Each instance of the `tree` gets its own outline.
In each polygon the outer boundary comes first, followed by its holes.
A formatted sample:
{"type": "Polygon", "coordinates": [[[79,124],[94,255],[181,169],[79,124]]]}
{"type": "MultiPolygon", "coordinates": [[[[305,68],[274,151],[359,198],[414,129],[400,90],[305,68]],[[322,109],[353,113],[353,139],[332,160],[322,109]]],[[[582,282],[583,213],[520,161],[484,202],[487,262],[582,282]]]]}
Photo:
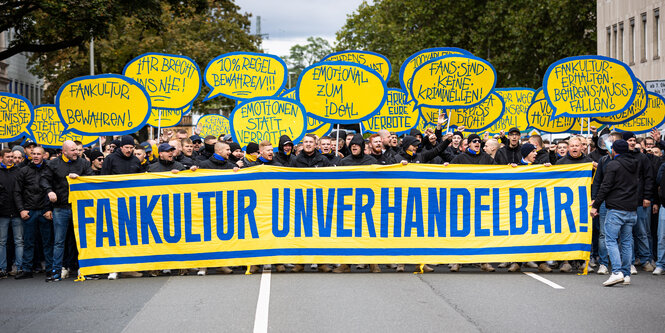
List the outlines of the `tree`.
{"type": "Polygon", "coordinates": [[[0,3],[0,31],[13,29],[14,35],[12,40],[7,49],[0,52],[0,61],[22,52],[51,52],[72,47],[81,46],[93,36],[97,38],[107,38],[111,24],[123,16],[136,18],[143,29],[159,29],[163,22],[159,20],[163,3],[169,3],[178,13],[181,8],[195,8],[200,12],[207,7],[207,0],[197,0],[184,2],[176,0],[27,0],[10,0],[0,3]]]}
{"type": "Polygon", "coordinates": [[[596,3],[591,1],[557,0],[503,0],[489,1],[483,0],[471,1],[377,0],[372,4],[363,2],[337,34],[337,49],[359,49],[377,52],[385,55],[391,60],[393,72],[389,84],[393,86],[399,86],[399,69],[405,59],[412,54],[424,48],[446,46],[463,48],[492,63],[498,74],[497,87],[522,86],[536,88],[541,86],[544,73],[549,65],[559,59],[570,56],[596,53],[596,3]]]}
{"type": "Polygon", "coordinates": [[[296,79],[305,68],[319,61],[331,52],[332,48],[330,44],[326,39],[319,37],[307,37],[307,45],[296,44],[290,48],[290,55],[286,56],[283,56],[289,69],[289,72],[295,74],[296,79]]]}
{"type": "MultiPolygon", "coordinates": [[[[258,51],[259,37],[250,34],[250,14],[239,14],[239,7],[230,0],[210,1],[207,8],[201,12],[194,6],[173,6],[167,3],[162,3],[161,14],[156,20],[161,28],[147,28],[139,17],[131,16],[122,16],[108,24],[108,33],[106,38],[95,38],[95,73],[121,73],[126,63],[145,52],[156,52],[186,55],[193,59],[203,71],[208,62],[218,55],[233,51],[258,51]]],[[[89,75],[89,59],[88,42],[76,47],[32,56],[33,72],[42,77],[49,83],[45,95],[45,99],[53,98],[62,84],[75,77],[89,75]]],[[[234,102],[220,98],[205,103],[206,108],[230,107],[234,102]]],[[[208,92],[208,88],[204,86],[193,108],[200,110],[202,100],[208,92]]]]}

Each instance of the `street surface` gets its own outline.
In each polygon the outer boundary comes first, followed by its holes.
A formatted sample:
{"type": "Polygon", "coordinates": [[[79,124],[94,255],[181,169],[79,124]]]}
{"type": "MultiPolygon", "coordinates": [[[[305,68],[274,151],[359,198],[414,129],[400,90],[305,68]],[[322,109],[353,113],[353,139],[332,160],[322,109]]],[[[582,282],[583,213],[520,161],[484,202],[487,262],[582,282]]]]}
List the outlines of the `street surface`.
{"type": "Polygon", "coordinates": [[[244,270],[236,269],[232,275],[211,274],[206,276],[168,276],[75,282],[71,278],[59,282],[45,283],[41,274],[29,280],[0,279],[0,332],[205,332],[209,331],[240,332],[365,332],[369,331],[448,332],[521,332],[604,331],[663,332],[665,323],[665,276],[655,276],[643,271],[632,277],[632,284],[628,286],[603,287],[601,283],[608,277],[594,274],[587,276],[559,273],[537,274],[543,281],[523,273],[507,273],[505,269],[492,273],[481,272],[478,268],[464,266],[460,273],[450,273],[447,265],[438,265],[433,273],[413,274],[413,265],[407,265],[407,272],[397,273],[382,266],[383,273],[375,274],[356,269],[346,274],[318,273],[307,267],[306,273],[280,273],[244,275],[244,270]]]}

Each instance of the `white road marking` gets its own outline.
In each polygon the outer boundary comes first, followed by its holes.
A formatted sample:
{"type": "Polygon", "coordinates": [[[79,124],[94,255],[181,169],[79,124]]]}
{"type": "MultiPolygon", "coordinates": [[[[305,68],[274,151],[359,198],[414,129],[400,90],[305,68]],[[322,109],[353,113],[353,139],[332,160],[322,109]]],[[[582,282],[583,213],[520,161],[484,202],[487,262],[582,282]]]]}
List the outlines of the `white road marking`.
{"type": "Polygon", "coordinates": [[[555,289],[565,289],[565,288],[543,277],[531,272],[522,272],[525,274],[537,280],[550,286],[555,289]]]}
{"type": "Polygon", "coordinates": [[[271,270],[266,270],[264,269],[261,276],[259,295],[256,309],[254,326],[253,333],[263,333],[267,332],[268,328],[269,301],[270,295],[270,288],[271,270]]]}

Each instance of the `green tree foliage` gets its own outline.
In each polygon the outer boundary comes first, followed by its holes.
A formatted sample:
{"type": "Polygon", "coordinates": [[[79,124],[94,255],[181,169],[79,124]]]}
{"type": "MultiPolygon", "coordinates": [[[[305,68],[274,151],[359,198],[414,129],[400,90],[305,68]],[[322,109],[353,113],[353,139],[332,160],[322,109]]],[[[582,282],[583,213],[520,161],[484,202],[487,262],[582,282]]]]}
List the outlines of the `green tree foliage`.
{"type": "Polygon", "coordinates": [[[498,73],[497,87],[521,86],[535,88],[542,86],[542,77],[550,64],[564,57],[596,53],[596,1],[554,0],[494,0],[459,1],[449,0],[432,1],[416,0],[375,0],[373,4],[363,3],[347,20],[346,24],[337,34],[337,50],[356,49],[378,52],[388,57],[394,67],[389,85],[399,87],[399,69],[405,59],[412,54],[425,48],[446,46],[463,48],[491,62],[498,73]]]}
{"type": "MultiPolygon", "coordinates": [[[[193,59],[201,68],[202,74],[208,62],[220,54],[235,51],[258,51],[259,38],[250,34],[250,14],[239,14],[239,7],[230,0],[209,1],[206,10],[200,11],[194,6],[183,6],[175,7],[167,3],[162,3],[161,15],[157,19],[160,23],[160,28],[150,28],[145,26],[141,19],[133,16],[122,16],[109,25],[108,35],[104,38],[95,38],[95,74],[108,73],[121,73],[126,63],[145,52],[155,52],[186,55],[193,59]]],[[[45,78],[49,84],[45,94],[46,100],[53,98],[62,84],[70,79],[89,74],[89,45],[86,43],[77,47],[33,55],[32,60],[35,74],[45,78]]],[[[205,108],[230,107],[234,102],[222,97],[205,103],[205,108]]],[[[202,111],[201,102],[209,90],[203,82],[204,87],[194,106],[195,110],[202,111]]]]}
{"type": "Polygon", "coordinates": [[[326,39],[319,37],[307,37],[307,44],[303,45],[297,44],[290,48],[290,54],[282,57],[286,62],[290,72],[294,74],[296,78],[299,77],[300,73],[307,67],[319,61],[331,52],[332,48],[330,44],[326,39]]]}

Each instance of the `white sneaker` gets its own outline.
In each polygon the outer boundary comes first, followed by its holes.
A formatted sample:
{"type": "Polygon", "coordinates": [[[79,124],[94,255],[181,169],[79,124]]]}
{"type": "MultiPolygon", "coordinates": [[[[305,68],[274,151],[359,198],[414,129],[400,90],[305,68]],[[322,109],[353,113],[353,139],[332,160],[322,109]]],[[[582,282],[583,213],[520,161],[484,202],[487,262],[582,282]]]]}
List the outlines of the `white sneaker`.
{"type": "Polygon", "coordinates": [[[69,277],[69,271],[68,269],[63,267],[61,270],[61,278],[64,279],[65,279],[69,277]]]}
{"type": "Polygon", "coordinates": [[[600,275],[608,275],[609,273],[607,266],[601,264],[598,269],[597,274],[600,275]]]}
{"type": "Polygon", "coordinates": [[[526,263],[525,262],[525,266],[527,266],[529,268],[538,268],[538,266],[535,262],[531,261],[526,263]]]}
{"type": "Polygon", "coordinates": [[[200,276],[205,276],[206,274],[207,269],[205,268],[198,270],[197,275],[200,276]]]}
{"type": "Polygon", "coordinates": [[[108,280],[116,280],[118,277],[118,273],[116,272],[112,272],[114,273],[109,273],[108,278],[108,280]]]}
{"type": "Polygon", "coordinates": [[[630,276],[625,276],[622,284],[625,285],[629,285],[631,284],[631,280],[630,276]]]}
{"type": "Polygon", "coordinates": [[[638,272],[635,266],[633,265],[630,266],[631,275],[637,275],[638,273],[638,272]]]}
{"type": "Polygon", "coordinates": [[[663,275],[664,273],[664,269],[661,267],[656,267],[656,269],[651,273],[654,275],[663,275]]]}
{"type": "Polygon", "coordinates": [[[162,273],[166,275],[168,274],[169,275],[171,274],[171,270],[169,269],[164,269],[163,271],[162,269],[162,273]]]}
{"type": "Polygon", "coordinates": [[[609,278],[609,279],[604,282],[603,283],[604,286],[612,286],[616,284],[620,283],[624,281],[624,278],[623,273],[619,272],[615,273],[613,273],[609,278]]]}

